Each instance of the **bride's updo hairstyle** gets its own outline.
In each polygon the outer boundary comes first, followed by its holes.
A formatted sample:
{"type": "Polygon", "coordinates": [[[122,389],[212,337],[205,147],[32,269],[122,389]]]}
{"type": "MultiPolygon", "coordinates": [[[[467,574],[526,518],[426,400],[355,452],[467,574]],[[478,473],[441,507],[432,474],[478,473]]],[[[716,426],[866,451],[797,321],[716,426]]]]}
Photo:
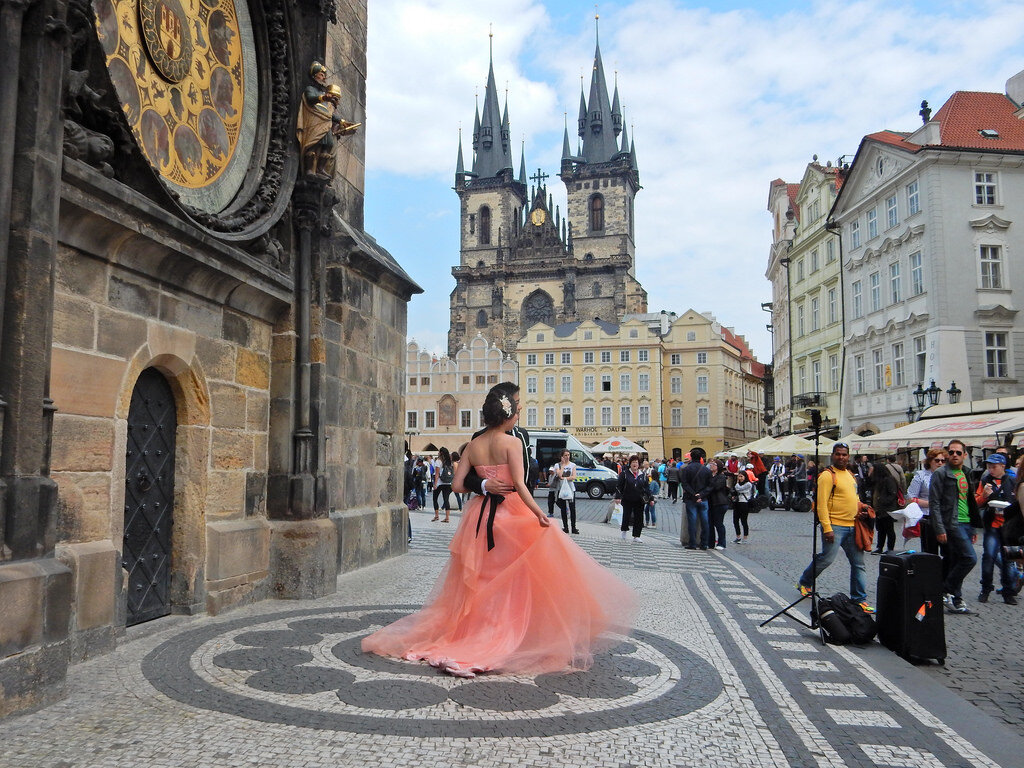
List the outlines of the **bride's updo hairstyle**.
{"type": "Polygon", "coordinates": [[[519,391],[519,386],[511,382],[504,382],[494,386],[488,393],[482,407],[483,423],[488,427],[495,427],[502,424],[514,415],[516,407],[514,397],[519,391]]]}

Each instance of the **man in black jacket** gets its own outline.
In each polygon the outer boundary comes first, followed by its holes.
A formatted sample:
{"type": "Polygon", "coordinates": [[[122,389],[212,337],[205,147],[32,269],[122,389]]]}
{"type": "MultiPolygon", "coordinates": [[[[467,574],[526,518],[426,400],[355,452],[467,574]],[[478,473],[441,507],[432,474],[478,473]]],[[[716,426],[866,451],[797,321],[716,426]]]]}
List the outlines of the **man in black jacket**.
{"type": "Polygon", "coordinates": [[[709,522],[708,491],[711,480],[711,472],[703,463],[706,453],[701,447],[693,447],[690,452],[690,462],[680,471],[680,484],[686,509],[687,518],[688,542],[682,541],[686,549],[693,550],[698,548],[704,550],[708,549],[710,538],[709,522]],[[700,525],[700,537],[698,540],[698,520],[700,525]]]}
{"type": "Polygon", "coordinates": [[[970,613],[962,597],[962,584],[964,579],[975,567],[977,560],[973,544],[976,539],[975,529],[982,525],[977,505],[968,474],[963,465],[966,457],[966,447],[961,440],[951,440],[947,447],[948,458],[946,464],[933,472],[930,482],[929,497],[929,513],[936,539],[943,548],[943,556],[949,559],[949,568],[943,585],[945,606],[949,612],[963,614],[970,613]]]}
{"type": "MultiPolygon", "coordinates": [[[[490,479],[481,478],[472,466],[464,480],[464,485],[472,491],[482,495],[488,492],[500,495],[504,495],[515,492],[514,484],[496,478],[490,479]]],[[[521,441],[523,456],[524,478],[528,483],[531,463],[529,432],[516,424],[509,433],[521,441]]],[[[503,382],[493,386],[489,393],[495,393],[508,396],[511,401],[516,412],[520,410],[520,387],[512,382],[503,382]]],[[[473,439],[487,430],[482,429],[474,434],[473,439]]]]}

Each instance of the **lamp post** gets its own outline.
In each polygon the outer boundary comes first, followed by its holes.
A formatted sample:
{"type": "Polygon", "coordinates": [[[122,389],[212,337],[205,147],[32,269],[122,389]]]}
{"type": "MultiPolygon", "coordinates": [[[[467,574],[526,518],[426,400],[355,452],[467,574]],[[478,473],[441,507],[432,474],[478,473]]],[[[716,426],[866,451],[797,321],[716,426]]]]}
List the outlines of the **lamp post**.
{"type": "Polygon", "coordinates": [[[906,414],[908,423],[913,423],[916,419],[917,412],[913,406],[907,408],[906,414]]]}
{"type": "Polygon", "coordinates": [[[939,396],[941,392],[940,388],[936,385],[934,379],[932,379],[929,387],[926,391],[928,397],[929,405],[933,406],[938,404],[939,396]]]}
{"type": "Polygon", "coordinates": [[[946,392],[950,404],[954,404],[958,403],[962,392],[956,385],[955,381],[952,381],[951,386],[946,392]]]}

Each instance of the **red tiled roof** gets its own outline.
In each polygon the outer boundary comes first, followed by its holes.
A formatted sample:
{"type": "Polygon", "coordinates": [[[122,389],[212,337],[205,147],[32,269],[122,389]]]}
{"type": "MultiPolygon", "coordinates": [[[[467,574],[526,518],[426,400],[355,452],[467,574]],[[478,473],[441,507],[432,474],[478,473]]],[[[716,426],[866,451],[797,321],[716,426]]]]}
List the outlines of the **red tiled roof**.
{"type": "Polygon", "coordinates": [[[787,187],[787,193],[791,209],[793,210],[797,221],[800,219],[800,214],[799,207],[796,201],[796,199],[799,193],[800,184],[796,183],[790,183],[786,185],[787,187]]]}
{"type": "Polygon", "coordinates": [[[941,127],[941,146],[1011,151],[1024,151],[1024,121],[1014,115],[1018,108],[1006,95],[999,93],[956,91],[932,118],[939,122],[941,127]],[[991,139],[981,136],[979,130],[996,130],[1000,137],[991,139]]]}
{"type": "Polygon", "coordinates": [[[916,152],[923,148],[919,145],[911,143],[904,140],[912,134],[905,132],[899,132],[888,130],[885,130],[867,135],[864,139],[869,139],[877,141],[901,148],[911,152],[916,152]]]}

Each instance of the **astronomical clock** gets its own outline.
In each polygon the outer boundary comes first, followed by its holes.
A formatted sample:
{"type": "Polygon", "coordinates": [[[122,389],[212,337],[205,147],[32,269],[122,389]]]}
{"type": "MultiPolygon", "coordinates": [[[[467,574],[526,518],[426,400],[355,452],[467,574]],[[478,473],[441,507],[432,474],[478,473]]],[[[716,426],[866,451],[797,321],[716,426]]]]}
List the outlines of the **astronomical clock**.
{"type": "Polygon", "coordinates": [[[104,53],[109,75],[132,133],[148,163],[183,203],[212,214],[222,210],[231,202],[243,184],[252,155],[258,103],[255,50],[251,20],[245,0],[92,0],[98,37],[104,53]]]}

